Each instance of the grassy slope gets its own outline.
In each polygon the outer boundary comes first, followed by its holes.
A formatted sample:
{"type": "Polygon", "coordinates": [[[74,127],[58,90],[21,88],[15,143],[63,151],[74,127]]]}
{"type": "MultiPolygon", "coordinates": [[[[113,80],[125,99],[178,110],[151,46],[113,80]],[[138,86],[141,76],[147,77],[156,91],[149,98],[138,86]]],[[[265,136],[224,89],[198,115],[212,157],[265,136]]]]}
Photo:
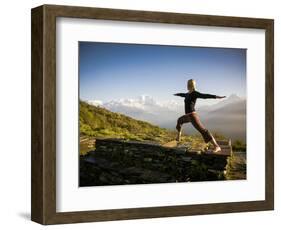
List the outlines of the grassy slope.
{"type": "Polygon", "coordinates": [[[134,140],[144,140],[163,141],[167,141],[168,135],[171,139],[171,132],[167,130],[151,124],[147,122],[136,120],[127,116],[117,113],[110,112],[110,111],[100,107],[90,105],[84,102],[80,102],[80,131],[81,135],[99,137],[116,137],[129,139],[134,140]]]}

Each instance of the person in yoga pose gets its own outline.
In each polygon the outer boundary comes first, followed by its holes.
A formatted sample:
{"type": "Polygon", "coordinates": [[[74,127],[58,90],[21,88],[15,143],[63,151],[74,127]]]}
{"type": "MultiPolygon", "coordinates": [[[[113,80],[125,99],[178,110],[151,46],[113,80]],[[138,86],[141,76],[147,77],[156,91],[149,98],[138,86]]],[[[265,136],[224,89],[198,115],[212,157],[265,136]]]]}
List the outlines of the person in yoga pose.
{"type": "Polygon", "coordinates": [[[205,142],[206,143],[210,142],[213,144],[214,148],[213,152],[217,152],[222,151],[220,147],[217,143],[215,139],[209,130],[204,127],[199,118],[199,116],[195,110],[195,106],[197,98],[208,99],[210,98],[215,99],[221,99],[226,97],[224,96],[220,96],[209,94],[204,94],[199,92],[195,90],[196,84],[195,80],[191,79],[187,81],[187,88],[188,92],[186,93],[177,93],[173,95],[177,96],[184,97],[185,107],[185,115],[182,116],[178,118],[176,128],[178,132],[176,141],[180,141],[181,135],[181,129],[183,124],[186,123],[191,122],[194,127],[195,128],[200,132],[205,142]]]}

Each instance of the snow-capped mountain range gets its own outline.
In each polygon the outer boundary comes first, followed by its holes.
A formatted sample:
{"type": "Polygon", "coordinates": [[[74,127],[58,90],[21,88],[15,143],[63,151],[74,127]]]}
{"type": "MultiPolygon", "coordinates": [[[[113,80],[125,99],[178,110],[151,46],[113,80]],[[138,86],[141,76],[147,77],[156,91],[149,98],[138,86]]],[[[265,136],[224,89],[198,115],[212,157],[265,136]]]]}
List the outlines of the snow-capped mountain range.
{"type": "MultiPolygon", "coordinates": [[[[150,96],[146,95],[143,95],[136,98],[112,100],[107,102],[104,102],[100,100],[90,100],[86,102],[90,104],[103,107],[113,112],[118,112],[136,119],[147,121],[165,128],[174,129],[178,118],[184,114],[184,102],[183,98],[175,98],[177,99],[162,102],[158,102],[150,96]]],[[[211,132],[219,132],[233,139],[239,139],[246,140],[246,100],[234,94],[232,94],[226,98],[219,100],[214,105],[214,101],[208,105],[200,106],[199,98],[197,101],[197,105],[196,109],[200,116],[202,122],[211,132]]],[[[191,125],[184,125],[183,128],[186,133],[192,133],[196,132],[191,125]]]]}

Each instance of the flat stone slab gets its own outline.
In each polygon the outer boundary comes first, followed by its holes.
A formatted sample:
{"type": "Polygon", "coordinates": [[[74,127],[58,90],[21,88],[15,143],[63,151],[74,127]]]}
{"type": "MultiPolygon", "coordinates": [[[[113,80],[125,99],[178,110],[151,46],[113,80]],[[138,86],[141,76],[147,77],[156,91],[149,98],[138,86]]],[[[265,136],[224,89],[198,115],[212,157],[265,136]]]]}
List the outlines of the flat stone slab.
{"type": "Polygon", "coordinates": [[[168,142],[162,145],[162,146],[167,147],[177,147],[178,143],[176,140],[175,140],[168,142]]]}
{"type": "Polygon", "coordinates": [[[220,146],[221,147],[221,151],[216,153],[213,152],[212,149],[206,150],[208,151],[202,152],[201,150],[193,149],[188,149],[188,148],[178,144],[179,143],[175,140],[174,140],[161,145],[164,147],[175,148],[173,149],[179,148],[181,149],[185,148],[188,155],[203,154],[213,155],[224,156],[231,156],[232,152],[231,140],[217,140],[217,142],[220,146]]]}

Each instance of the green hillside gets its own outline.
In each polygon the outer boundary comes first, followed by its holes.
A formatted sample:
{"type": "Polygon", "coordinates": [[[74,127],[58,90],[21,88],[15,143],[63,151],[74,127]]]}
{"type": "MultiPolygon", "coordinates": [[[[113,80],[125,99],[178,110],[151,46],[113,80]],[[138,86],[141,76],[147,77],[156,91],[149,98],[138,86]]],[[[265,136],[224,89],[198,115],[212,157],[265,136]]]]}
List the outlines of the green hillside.
{"type": "MultiPolygon", "coordinates": [[[[173,131],[159,127],[143,121],[137,120],[119,113],[115,113],[108,110],[100,107],[87,104],[86,102],[80,101],[80,112],[79,116],[80,130],[80,153],[84,153],[91,149],[91,144],[88,143],[87,140],[91,140],[97,137],[120,138],[124,138],[129,140],[148,141],[154,141],[158,143],[165,143],[172,140],[176,139],[176,131],[173,131]]],[[[192,147],[200,145],[200,146],[204,144],[201,137],[198,135],[194,136],[182,136],[182,142],[189,143],[192,147]]]]}
{"type": "MultiPolygon", "coordinates": [[[[156,141],[160,142],[169,140],[172,136],[172,132],[146,122],[134,119],[119,113],[114,113],[110,111],[100,107],[90,105],[84,102],[80,102],[80,115],[79,119],[80,125],[80,135],[85,136],[101,137],[105,137],[124,138],[132,140],[147,140],[156,141]]],[[[175,134],[173,132],[173,137],[175,134]]]]}

